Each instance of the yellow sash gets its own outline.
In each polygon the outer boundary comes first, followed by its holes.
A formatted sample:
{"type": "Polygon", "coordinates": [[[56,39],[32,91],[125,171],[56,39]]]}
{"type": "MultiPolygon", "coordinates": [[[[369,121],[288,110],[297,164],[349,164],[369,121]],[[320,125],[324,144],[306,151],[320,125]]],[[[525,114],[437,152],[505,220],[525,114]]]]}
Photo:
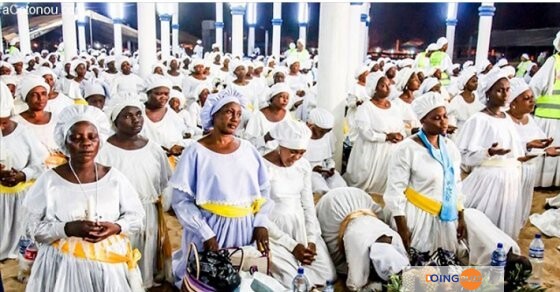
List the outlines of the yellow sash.
{"type": "Polygon", "coordinates": [[[176,167],[177,161],[177,157],[175,156],[169,156],[168,159],[171,169],[174,171],[176,167]]]}
{"type": "Polygon", "coordinates": [[[26,182],[21,182],[16,185],[12,187],[8,187],[0,184],[0,193],[8,194],[12,194],[20,192],[24,190],[34,184],[35,180],[30,180],[26,182]]]}
{"type": "Polygon", "coordinates": [[[223,217],[234,218],[238,218],[245,217],[251,214],[254,214],[260,211],[262,205],[266,202],[266,198],[256,198],[250,206],[235,206],[219,204],[212,203],[208,203],[200,205],[201,208],[209,212],[223,217]]]}
{"type": "Polygon", "coordinates": [[[79,105],[88,105],[87,101],[84,99],[79,98],[74,100],[74,104],[79,105]]]}
{"type": "Polygon", "coordinates": [[[72,237],[58,240],[51,245],[64,254],[71,255],[78,258],[107,263],[115,264],[126,263],[129,270],[136,269],[138,260],[141,258],[141,253],[136,249],[133,250],[127,237],[123,234],[113,235],[97,243],[91,243],[76,237],[72,237]],[[126,241],[127,250],[125,255],[106,250],[113,244],[121,244],[122,241],[126,241]]]}
{"type": "MultiPolygon", "coordinates": [[[[422,194],[417,192],[411,188],[407,188],[405,191],[405,195],[407,199],[411,204],[420,209],[434,216],[439,216],[442,206],[441,202],[433,199],[422,194]]],[[[456,210],[461,211],[465,208],[458,204],[456,210]]]]}
{"type": "Polygon", "coordinates": [[[359,209],[352,212],[345,217],[341,223],[338,233],[338,249],[340,253],[345,254],[344,243],[343,238],[348,225],[352,220],[363,216],[370,216],[376,218],[378,217],[373,213],[374,212],[368,209],[359,209]]]}

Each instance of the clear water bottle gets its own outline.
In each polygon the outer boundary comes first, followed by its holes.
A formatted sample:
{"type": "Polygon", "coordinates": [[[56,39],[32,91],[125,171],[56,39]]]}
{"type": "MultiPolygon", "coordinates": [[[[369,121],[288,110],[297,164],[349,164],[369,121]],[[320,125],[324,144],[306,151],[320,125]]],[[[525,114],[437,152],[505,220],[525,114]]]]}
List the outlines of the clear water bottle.
{"type": "Polygon", "coordinates": [[[19,268],[17,277],[18,281],[22,282],[26,282],[27,278],[30,273],[30,264],[28,260],[26,260],[25,256],[27,248],[31,243],[30,239],[22,235],[19,240],[18,247],[18,264],[19,268]]]}
{"type": "Polygon", "coordinates": [[[529,247],[529,259],[531,263],[532,267],[532,272],[531,276],[528,281],[529,284],[533,286],[541,286],[542,269],[544,258],[544,243],[541,238],[541,234],[537,233],[531,243],[529,247]]]}
{"type": "Polygon", "coordinates": [[[298,270],[297,274],[294,278],[292,284],[292,291],[297,292],[307,292],[309,289],[309,283],[305,276],[304,275],[304,271],[303,267],[299,267],[298,270]]]}
{"type": "Polygon", "coordinates": [[[496,250],[492,253],[491,266],[491,278],[490,276],[491,283],[500,283],[504,281],[505,272],[505,268],[507,256],[502,243],[498,243],[496,250]]]}
{"type": "Polygon", "coordinates": [[[334,285],[333,281],[327,281],[326,284],[325,289],[324,287],[323,292],[334,292],[334,285]]]}

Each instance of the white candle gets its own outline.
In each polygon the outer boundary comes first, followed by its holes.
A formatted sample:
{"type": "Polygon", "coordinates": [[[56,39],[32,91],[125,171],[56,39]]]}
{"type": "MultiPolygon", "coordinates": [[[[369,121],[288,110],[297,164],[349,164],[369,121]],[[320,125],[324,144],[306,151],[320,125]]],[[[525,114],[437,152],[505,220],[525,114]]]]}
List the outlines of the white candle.
{"type": "Polygon", "coordinates": [[[95,203],[95,199],[93,196],[89,196],[87,202],[87,220],[90,221],[95,221],[95,211],[96,207],[95,203]]]}

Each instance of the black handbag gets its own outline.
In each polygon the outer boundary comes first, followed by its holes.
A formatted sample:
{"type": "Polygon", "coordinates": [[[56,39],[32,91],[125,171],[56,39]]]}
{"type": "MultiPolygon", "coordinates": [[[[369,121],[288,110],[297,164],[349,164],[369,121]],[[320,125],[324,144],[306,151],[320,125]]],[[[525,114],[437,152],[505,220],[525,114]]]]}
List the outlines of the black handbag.
{"type": "Polygon", "coordinates": [[[238,270],[234,268],[229,258],[229,252],[226,250],[221,250],[217,251],[202,251],[198,252],[198,259],[199,257],[198,267],[196,261],[190,261],[188,265],[187,269],[191,271],[198,271],[198,280],[214,288],[218,291],[233,291],[241,284],[241,278],[239,275],[238,270]]]}

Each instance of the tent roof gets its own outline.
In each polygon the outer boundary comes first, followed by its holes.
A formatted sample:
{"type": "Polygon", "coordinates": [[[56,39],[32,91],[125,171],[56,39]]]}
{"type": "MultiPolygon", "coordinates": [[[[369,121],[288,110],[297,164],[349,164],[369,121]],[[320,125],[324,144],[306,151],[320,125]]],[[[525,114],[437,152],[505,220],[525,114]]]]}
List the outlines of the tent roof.
{"type": "Polygon", "coordinates": [[[510,30],[492,31],[490,43],[491,47],[543,47],[552,46],[552,43],[558,31],[560,31],[560,27],[554,27],[550,28],[530,29],[510,30]]]}

